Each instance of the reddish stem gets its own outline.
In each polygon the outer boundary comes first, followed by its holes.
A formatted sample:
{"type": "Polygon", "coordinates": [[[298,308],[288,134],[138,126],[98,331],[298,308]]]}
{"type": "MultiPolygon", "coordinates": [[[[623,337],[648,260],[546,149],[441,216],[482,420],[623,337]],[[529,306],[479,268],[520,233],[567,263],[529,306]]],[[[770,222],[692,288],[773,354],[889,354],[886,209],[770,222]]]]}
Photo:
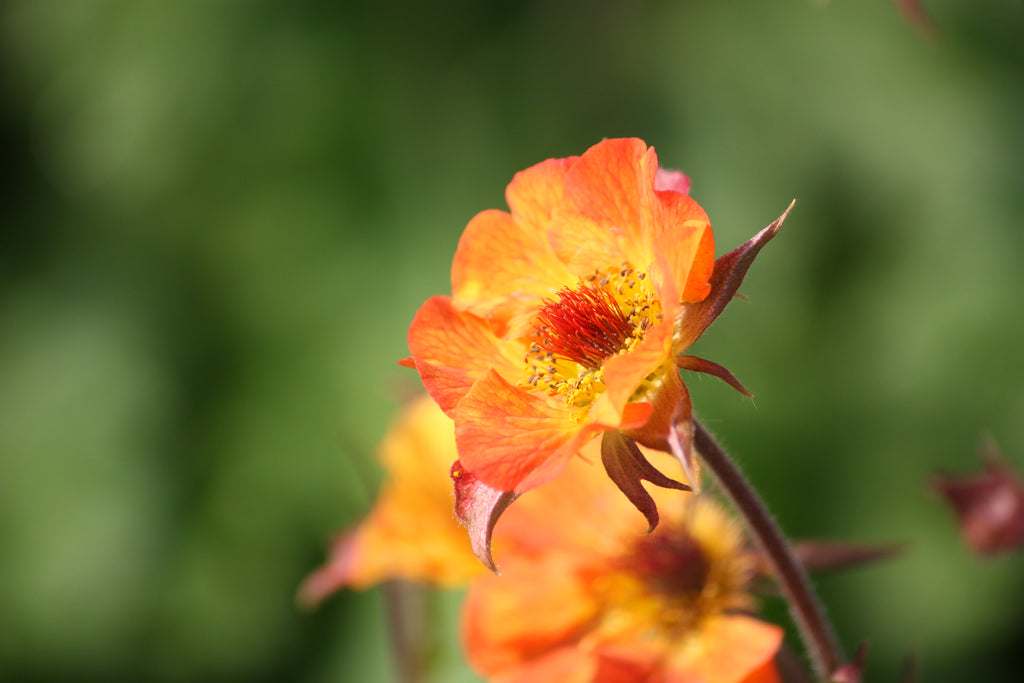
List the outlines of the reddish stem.
{"type": "Polygon", "coordinates": [[[827,680],[844,664],[844,656],[806,573],[798,561],[781,530],[754,489],[733,461],[701,424],[694,419],[694,442],[696,450],[742,516],[767,558],[810,656],[817,675],[821,680],[827,680]]]}

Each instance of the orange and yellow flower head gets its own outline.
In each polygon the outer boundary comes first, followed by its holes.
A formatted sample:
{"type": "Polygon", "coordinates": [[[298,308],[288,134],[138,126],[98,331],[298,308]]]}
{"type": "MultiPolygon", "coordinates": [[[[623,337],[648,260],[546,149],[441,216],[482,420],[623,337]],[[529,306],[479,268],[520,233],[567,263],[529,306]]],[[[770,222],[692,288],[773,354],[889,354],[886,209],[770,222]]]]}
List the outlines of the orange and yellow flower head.
{"type": "Polygon", "coordinates": [[[674,331],[683,306],[707,297],[714,260],[713,234],[706,214],[686,193],[655,188],[658,166],[654,151],[638,140],[606,140],[577,158],[549,160],[517,174],[505,193],[511,212],[488,210],[472,219],[461,238],[452,267],[452,297],[433,297],[419,311],[408,334],[412,358],[430,394],[454,420],[462,465],[494,489],[523,491],[555,478],[582,443],[605,429],[639,429],[648,423],[660,396],[680,392],[673,359],[674,331]]]}
{"type": "Polygon", "coordinates": [[[516,495],[556,479],[583,444],[605,433],[602,456],[607,472],[653,527],[659,518],[639,480],[676,488],[688,488],[655,472],[636,448],[636,444],[671,452],[692,470],[691,401],[677,369],[682,368],[714,374],[742,389],[730,373],[719,365],[681,353],[696,340],[732,297],[757,251],[778,230],[782,217],[744,246],[715,262],[712,228],[705,212],[688,194],[689,181],[682,173],[660,170],[654,150],[638,139],[607,139],[577,157],[548,160],[515,175],[505,194],[510,211],[487,210],[472,218],[461,237],[452,266],[452,295],[431,297],[417,312],[408,334],[411,357],[402,363],[417,370],[434,401],[453,419],[460,464],[455,469],[457,490],[467,502],[475,551],[489,564],[487,535],[497,516],[516,495]]]}
{"type": "Polygon", "coordinates": [[[472,584],[464,610],[463,637],[467,656],[478,672],[494,683],[603,682],[701,681],[705,683],[776,683],[779,679],[773,660],[783,638],[781,629],[749,616],[753,605],[747,588],[757,569],[757,559],[747,547],[739,524],[707,495],[671,497],[666,489],[654,491],[664,515],[660,526],[645,536],[627,502],[595,466],[576,458],[556,484],[529,493],[498,523],[494,538],[502,544],[501,576],[485,575],[472,584]]]}

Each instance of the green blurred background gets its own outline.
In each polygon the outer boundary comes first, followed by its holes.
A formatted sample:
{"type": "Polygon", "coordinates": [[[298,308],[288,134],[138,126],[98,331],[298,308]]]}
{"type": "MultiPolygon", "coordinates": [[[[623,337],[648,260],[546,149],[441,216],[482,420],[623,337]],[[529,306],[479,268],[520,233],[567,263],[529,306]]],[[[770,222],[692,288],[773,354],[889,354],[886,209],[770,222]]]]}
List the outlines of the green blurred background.
{"type": "MultiPolygon", "coordinates": [[[[295,610],[293,590],[323,557],[327,538],[365,513],[379,480],[372,450],[413,377],[394,363],[406,354],[405,329],[422,299],[448,290],[447,269],[461,229],[476,211],[501,206],[511,174],[545,158],[580,153],[603,137],[639,136],[656,147],[663,164],[692,174],[694,196],[711,215],[720,253],[745,240],[798,198],[783,234],[760,256],[737,301],[701,341],[696,353],[727,365],[758,395],[753,404],[714,380],[691,379],[699,413],[736,455],[789,531],[798,536],[910,541],[900,561],[823,579],[820,586],[848,650],[867,638],[873,680],[894,680],[904,654],[918,654],[926,681],[1014,680],[1024,639],[1024,562],[1021,555],[984,562],[969,555],[926,481],[936,468],[968,472],[981,433],[992,433],[1015,466],[1024,467],[1024,315],[1024,8],[1012,1],[927,1],[939,38],[922,36],[892,2],[403,2],[287,3],[283,2],[3,2],[0,6],[0,138],[4,151],[0,256],[0,679],[15,681],[390,681],[393,676],[379,592],[343,593],[312,615],[295,610]]],[[[433,681],[471,681],[454,646],[456,599],[431,597],[433,681]]]]}

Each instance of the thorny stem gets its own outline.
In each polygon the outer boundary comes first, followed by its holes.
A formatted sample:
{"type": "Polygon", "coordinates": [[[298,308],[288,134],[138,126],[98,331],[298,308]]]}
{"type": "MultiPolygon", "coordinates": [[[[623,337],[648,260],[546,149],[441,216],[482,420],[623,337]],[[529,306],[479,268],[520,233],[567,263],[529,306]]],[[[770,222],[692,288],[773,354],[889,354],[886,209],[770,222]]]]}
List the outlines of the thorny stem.
{"type": "Polygon", "coordinates": [[[732,460],[703,426],[694,419],[694,442],[696,450],[745,520],[752,534],[764,551],[813,663],[817,676],[825,682],[844,664],[844,656],[822,607],[814,592],[806,573],[797,560],[779,527],[756,492],[732,460]]]}

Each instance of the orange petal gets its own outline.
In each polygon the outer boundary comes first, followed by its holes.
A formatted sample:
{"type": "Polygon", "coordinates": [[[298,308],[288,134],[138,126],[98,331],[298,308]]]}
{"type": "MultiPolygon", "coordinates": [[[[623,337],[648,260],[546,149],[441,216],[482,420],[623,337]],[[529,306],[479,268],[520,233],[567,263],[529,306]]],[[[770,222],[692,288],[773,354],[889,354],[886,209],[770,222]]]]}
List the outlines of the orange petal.
{"type": "Polygon", "coordinates": [[[576,272],[582,274],[626,261],[645,271],[652,262],[656,199],[654,189],[654,180],[658,165],[656,154],[639,139],[612,139],[603,141],[586,151],[566,175],[564,198],[553,214],[550,239],[556,254],[576,272]]]}
{"type": "Polygon", "coordinates": [[[685,655],[670,664],[667,680],[680,683],[699,680],[709,683],[776,683],[780,680],[772,660],[782,644],[783,629],[749,617],[736,615],[724,615],[710,618],[706,621],[699,636],[700,642],[685,651],[685,655]]]}
{"type": "Polygon", "coordinates": [[[506,200],[516,221],[533,232],[532,239],[546,241],[546,232],[553,209],[562,198],[566,173],[578,160],[578,156],[560,159],[549,159],[516,174],[506,190],[506,200]]]}
{"type": "Polygon", "coordinates": [[[408,342],[418,371],[428,392],[446,413],[450,413],[469,390],[475,380],[487,370],[493,369],[502,374],[513,377],[523,372],[523,349],[521,345],[498,339],[486,321],[472,314],[454,308],[449,297],[436,296],[427,300],[417,313],[409,329],[408,342]]]}
{"type": "Polygon", "coordinates": [[[466,655],[473,667],[486,675],[514,668],[570,643],[581,636],[598,609],[591,592],[578,574],[572,561],[561,553],[531,562],[518,562],[513,558],[505,565],[501,576],[485,576],[471,586],[463,607],[462,634],[466,655]]]}
{"type": "Polygon", "coordinates": [[[473,554],[464,531],[452,515],[451,483],[447,475],[449,465],[456,455],[452,422],[429,397],[423,396],[410,404],[394,422],[379,447],[379,457],[389,475],[371,512],[355,530],[339,537],[335,542],[328,562],[306,580],[299,592],[299,601],[312,606],[343,586],[363,588],[385,580],[396,578],[454,586],[484,571],[473,554]]]}
{"type": "Polygon", "coordinates": [[[556,257],[546,238],[552,210],[561,197],[566,171],[576,158],[549,160],[516,174],[505,192],[512,214],[496,210],[482,212],[471,220],[462,235],[452,265],[452,291],[455,305],[492,320],[508,322],[508,336],[517,337],[526,334],[541,300],[554,294],[561,287],[574,281],[575,277],[556,257]]]}
{"type": "Polygon", "coordinates": [[[657,192],[660,210],[654,237],[654,249],[664,255],[683,302],[693,302],[703,300],[711,290],[709,282],[714,266],[714,243],[712,230],[707,216],[703,209],[690,197],[678,192],[657,192]]]}
{"type": "Polygon", "coordinates": [[[488,677],[489,683],[594,683],[596,674],[594,658],[582,650],[574,646],[569,646],[556,649],[534,659],[497,674],[488,677]]]}
{"type": "Polygon", "coordinates": [[[632,683],[636,681],[664,681],[661,663],[664,655],[664,643],[653,640],[616,641],[603,643],[596,649],[595,657],[598,661],[598,672],[594,680],[603,683],[632,683]]]}
{"type": "Polygon", "coordinates": [[[522,492],[556,478],[564,469],[567,461],[593,432],[575,423],[569,410],[558,399],[546,400],[534,392],[528,392],[513,386],[492,370],[488,370],[474,384],[454,411],[459,456],[464,466],[486,484],[500,490],[522,492]]]}
{"type": "Polygon", "coordinates": [[[621,538],[637,536],[646,531],[643,521],[597,462],[601,455],[598,440],[591,440],[580,449],[580,457],[570,459],[565,471],[557,480],[528,492],[516,501],[498,523],[494,531],[495,545],[499,547],[499,558],[537,556],[561,553],[585,563],[599,561],[608,554],[620,550],[621,538]]]}
{"type": "MultiPolygon", "coordinates": [[[[656,372],[666,373],[666,362],[671,358],[672,330],[671,318],[665,317],[660,323],[649,329],[646,336],[638,345],[628,352],[613,356],[602,365],[601,373],[606,389],[596,400],[592,409],[592,417],[595,421],[615,427],[631,428],[640,425],[623,425],[623,410],[648,376],[656,372]]],[[[668,371],[675,372],[674,365],[667,366],[668,371]]]]}

